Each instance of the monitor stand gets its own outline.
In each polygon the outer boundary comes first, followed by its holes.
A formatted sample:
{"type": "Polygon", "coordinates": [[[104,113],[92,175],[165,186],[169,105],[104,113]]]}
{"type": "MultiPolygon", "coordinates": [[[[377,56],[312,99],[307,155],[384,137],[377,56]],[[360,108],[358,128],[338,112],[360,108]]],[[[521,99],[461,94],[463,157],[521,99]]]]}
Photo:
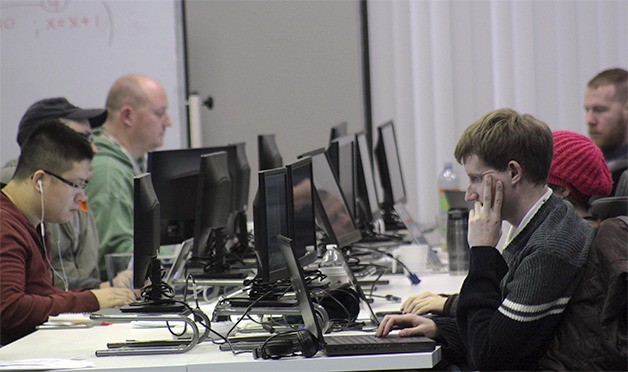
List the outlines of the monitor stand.
{"type": "Polygon", "coordinates": [[[153,257],[149,266],[149,276],[151,284],[143,288],[143,300],[121,307],[120,311],[124,313],[181,313],[187,309],[185,305],[170,298],[166,293],[174,291],[161,280],[162,269],[161,262],[158,258],[153,257]]]}
{"type": "Polygon", "coordinates": [[[207,249],[207,252],[210,252],[209,257],[197,257],[201,262],[203,261],[208,262],[204,265],[202,270],[193,270],[187,272],[196,279],[207,280],[219,280],[223,279],[228,280],[235,280],[247,278],[251,271],[249,270],[235,269],[231,269],[226,262],[225,255],[223,249],[225,243],[225,239],[223,229],[219,228],[213,231],[213,237],[207,241],[207,245],[213,244],[213,249],[207,249]]]}
{"type": "Polygon", "coordinates": [[[383,234],[384,230],[384,224],[381,218],[376,219],[373,221],[368,221],[365,204],[360,200],[358,198],[356,216],[357,214],[356,222],[359,226],[362,238],[361,237],[360,243],[380,243],[394,241],[398,241],[392,236],[386,236],[383,234]]]}
{"type": "Polygon", "coordinates": [[[387,233],[387,231],[397,231],[406,229],[404,225],[398,216],[394,209],[390,210],[383,210],[383,217],[378,217],[370,221],[367,220],[365,211],[361,208],[360,209],[359,217],[357,221],[360,228],[362,238],[359,243],[398,243],[403,240],[403,237],[399,235],[387,233]]]}
{"type": "Polygon", "coordinates": [[[384,208],[383,219],[385,226],[385,231],[390,231],[405,230],[406,228],[393,208],[384,208]]]}

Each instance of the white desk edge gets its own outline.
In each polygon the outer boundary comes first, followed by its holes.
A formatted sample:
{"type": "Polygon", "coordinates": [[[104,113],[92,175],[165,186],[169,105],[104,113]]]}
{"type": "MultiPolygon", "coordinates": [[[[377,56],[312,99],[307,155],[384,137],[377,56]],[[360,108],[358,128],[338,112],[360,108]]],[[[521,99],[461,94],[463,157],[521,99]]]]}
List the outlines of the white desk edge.
{"type": "MultiPolygon", "coordinates": [[[[85,371],[137,371],[141,370],[200,371],[209,368],[216,370],[256,371],[272,369],[276,371],[293,371],[297,369],[301,371],[368,370],[431,368],[442,359],[440,347],[431,353],[389,354],[337,357],[326,357],[322,352],[312,358],[294,357],[277,360],[254,360],[250,353],[235,356],[231,353],[219,351],[218,346],[206,341],[185,354],[139,356],[95,357],[94,351],[106,348],[106,343],[133,340],[172,339],[166,328],[136,328],[127,323],[115,323],[107,326],[97,326],[86,329],[59,329],[39,330],[0,349],[0,361],[14,361],[24,359],[55,358],[88,360],[95,365],[85,371]]],[[[376,293],[383,294],[392,293],[405,299],[412,294],[427,290],[440,293],[456,293],[459,289],[465,276],[438,273],[422,275],[420,285],[411,286],[407,278],[400,275],[386,275],[385,278],[390,280],[390,285],[381,286],[376,293]]],[[[400,304],[377,298],[373,305],[374,310],[397,310],[400,304]]]]}

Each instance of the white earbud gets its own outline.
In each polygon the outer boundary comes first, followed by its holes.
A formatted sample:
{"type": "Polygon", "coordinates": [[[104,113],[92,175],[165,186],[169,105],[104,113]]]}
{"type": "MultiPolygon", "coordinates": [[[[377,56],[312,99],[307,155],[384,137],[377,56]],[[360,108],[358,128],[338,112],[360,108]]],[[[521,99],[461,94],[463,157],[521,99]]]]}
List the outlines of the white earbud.
{"type": "Polygon", "coordinates": [[[39,186],[41,192],[43,192],[43,183],[41,177],[37,182],[39,186]]]}

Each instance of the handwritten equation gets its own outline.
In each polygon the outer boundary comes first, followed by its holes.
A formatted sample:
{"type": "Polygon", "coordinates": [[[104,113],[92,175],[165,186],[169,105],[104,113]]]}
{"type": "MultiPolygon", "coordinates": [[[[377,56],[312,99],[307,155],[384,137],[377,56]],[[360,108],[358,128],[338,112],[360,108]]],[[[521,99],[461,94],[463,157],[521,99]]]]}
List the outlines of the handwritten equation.
{"type": "MultiPolygon", "coordinates": [[[[70,16],[54,18],[47,18],[45,30],[49,31],[54,31],[66,28],[75,29],[90,27],[94,27],[98,28],[101,27],[101,23],[100,16],[96,15],[91,16],[83,15],[81,16],[70,16]]],[[[0,20],[0,30],[6,31],[7,30],[11,30],[16,28],[19,21],[12,17],[2,17],[0,20]]]]}
{"type": "Polygon", "coordinates": [[[15,32],[33,35],[36,39],[58,33],[66,36],[68,32],[93,33],[104,34],[106,43],[111,45],[113,38],[112,18],[109,6],[106,1],[83,1],[61,0],[43,0],[38,2],[10,1],[1,1],[0,30],[4,36],[10,36],[11,33],[15,32]]]}

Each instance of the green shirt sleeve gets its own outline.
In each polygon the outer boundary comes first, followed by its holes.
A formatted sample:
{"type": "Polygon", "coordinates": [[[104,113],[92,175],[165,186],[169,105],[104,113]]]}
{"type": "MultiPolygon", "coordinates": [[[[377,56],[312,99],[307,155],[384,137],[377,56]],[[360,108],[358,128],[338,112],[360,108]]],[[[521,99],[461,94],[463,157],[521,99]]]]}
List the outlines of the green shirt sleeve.
{"type": "Polygon", "coordinates": [[[102,277],[106,278],[105,255],[109,253],[121,253],[132,252],[133,246],[133,180],[134,176],[133,169],[130,163],[119,157],[113,157],[101,152],[92,161],[93,175],[87,190],[90,205],[94,213],[100,242],[99,265],[102,277]]]}

